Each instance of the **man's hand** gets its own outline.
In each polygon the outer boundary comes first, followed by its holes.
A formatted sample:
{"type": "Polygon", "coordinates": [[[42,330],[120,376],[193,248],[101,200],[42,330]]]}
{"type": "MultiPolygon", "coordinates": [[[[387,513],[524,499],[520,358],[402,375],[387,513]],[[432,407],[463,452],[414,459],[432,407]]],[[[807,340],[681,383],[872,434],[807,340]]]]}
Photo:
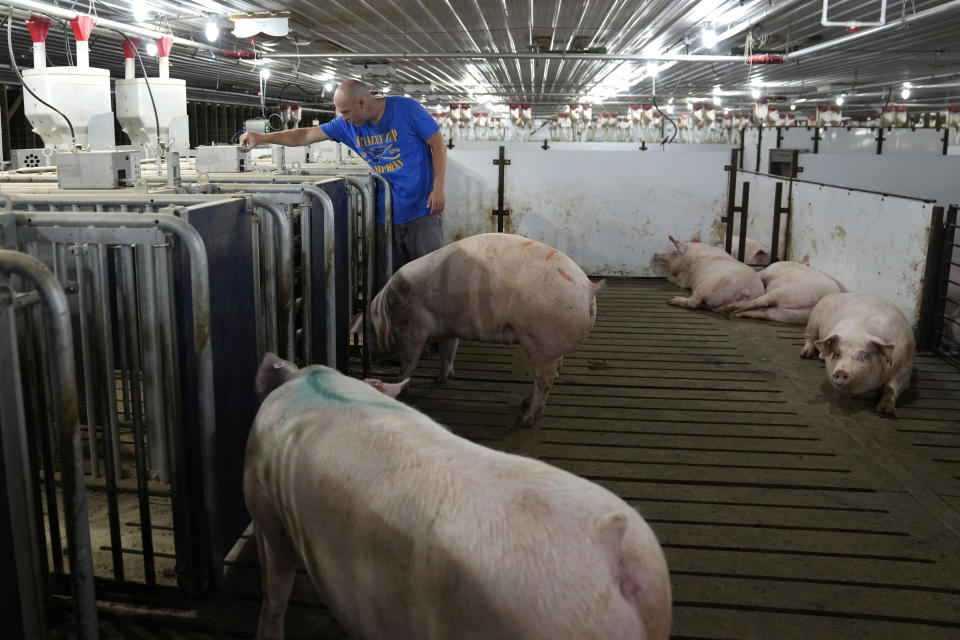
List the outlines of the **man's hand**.
{"type": "Polygon", "coordinates": [[[427,206],[430,210],[430,215],[436,215],[442,213],[445,205],[445,193],[441,190],[435,189],[429,194],[427,206]]]}
{"type": "Polygon", "coordinates": [[[238,144],[244,151],[248,151],[258,145],[265,134],[248,131],[245,131],[241,137],[238,144]]]}

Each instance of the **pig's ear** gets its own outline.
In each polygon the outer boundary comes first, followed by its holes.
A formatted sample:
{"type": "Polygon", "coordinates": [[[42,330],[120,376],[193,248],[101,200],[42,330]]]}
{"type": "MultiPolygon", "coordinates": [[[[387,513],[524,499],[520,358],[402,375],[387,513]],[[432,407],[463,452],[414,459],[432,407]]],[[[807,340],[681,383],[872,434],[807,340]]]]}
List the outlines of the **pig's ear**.
{"type": "Polygon", "coordinates": [[[759,264],[762,260],[769,257],[769,252],[764,249],[759,249],[755,255],[759,264]]]}
{"type": "Polygon", "coordinates": [[[874,346],[883,365],[887,367],[891,366],[893,362],[893,353],[895,346],[893,343],[885,343],[878,339],[875,338],[870,341],[874,346]]]}
{"type": "Polygon", "coordinates": [[[386,383],[378,379],[368,378],[363,381],[382,393],[392,398],[395,398],[409,385],[410,377],[398,383],[386,383]]]}
{"type": "Polygon", "coordinates": [[[258,370],[255,381],[255,389],[258,397],[261,402],[276,388],[296,376],[298,369],[295,364],[284,360],[272,353],[267,352],[258,370]]]}
{"type": "Polygon", "coordinates": [[[827,358],[835,351],[839,337],[835,334],[823,339],[815,341],[814,343],[823,358],[827,358]]]}
{"type": "Polygon", "coordinates": [[[697,243],[701,242],[701,232],[698,230],[691,238],[689,242],[693,242],[697,243]]]}
{"type": "Polygon", "coordinates": [[[806,254],[800,261],[800,263],[804,265],[809,266],[810,260],[809,254],[806,254]]]}
{"type": "Polygon", "coordinates": [[[683,245],[676,240],[673,236],[668,236],[670,240],[674,245],[677,251],[681,253],[685,251],[684,245],[683,245]]]}
{"type": "Polygon", "coordinates": [[[350,329],[350,334],[355,334],[360,332],[362,328],[363,315],[361,313],[356,315],[353,319],[350,329]]]}

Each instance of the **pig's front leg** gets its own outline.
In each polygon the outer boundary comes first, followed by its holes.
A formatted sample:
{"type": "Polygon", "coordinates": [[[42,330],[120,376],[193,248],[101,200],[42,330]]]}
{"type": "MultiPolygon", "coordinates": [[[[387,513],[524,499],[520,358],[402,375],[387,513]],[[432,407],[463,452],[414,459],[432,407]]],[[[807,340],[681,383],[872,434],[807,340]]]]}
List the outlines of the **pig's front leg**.
{"type": "Polygon", "coordinates": [[[894,416],[896,415],[895,403],[899,396],[909,385],[912,367],[905,367],[882,387],[882,393],[881,398],[876,408],[878,412],[894,416]]]}
{"type": "Polygon", "coordinates": [[[437,382],[442,384],[447,382],[450,378],[454,376],[454,370],[453,363],[458,345],[458,338],[444,338],[439,340],[439,347],[441,358],[441,372],[437,382]]]}
{"type": "Polygon", "coordinates": [[[401,367],[400,374],[400,380],[410,379],[418,364],[427,341],[427,336],[419,332],[413,332],[399,337],[401,367]]]}
{"type": "Polygon", "coordinates": [[[688,298],[678,296],[670,298],[667,303],[671,305],[695,309],[699,306],[702,300],[702,295],[695,291],[694,290],[688,298]]]}
{"type": "Polygon", "coordinates": [[[804,344],[800,353],[800,358],[812,358],[816,357],[817,350],[814,341],[819,340],[819,323],[814,320],[813,316],[810,317],[804,332],[804,344]]]}
{"type": "Polygon", "coordinates": [[[284,616],[293,587],[298,562],[296,553],[280,517],[260,483],[249,474],[244,475],[244,493],[246,505],[254,521],[255,535],[261,568],[262,603],[256,636],[257,640],[284,640],[284,616]]]}

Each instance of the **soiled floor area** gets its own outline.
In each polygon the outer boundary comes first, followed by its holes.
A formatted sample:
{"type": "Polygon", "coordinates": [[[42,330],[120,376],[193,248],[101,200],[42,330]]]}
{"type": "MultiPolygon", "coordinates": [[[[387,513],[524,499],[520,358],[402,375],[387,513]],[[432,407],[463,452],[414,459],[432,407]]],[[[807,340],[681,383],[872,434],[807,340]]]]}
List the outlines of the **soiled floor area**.
{"type": "MultiPolygon", "coordinates": [[[[536,457],[606,486],[638,509],[656,531],[670,564],[674,597],[674,638],[701,639],[960,638],[960,371],[929,352],[918,355],[913,386],[900,401],[896,419],[874,413],[875,398],[841,398],[829,385],[820,362],[799,359],[803,328],[749,320],[728,320],[712,313],[669,307],[664,301],[678,289],[662,280],[612,279],[600,296],[597,326],[586,341],[567,357],[540,424],[528,430],[512,427],[530,385],[519,350],[511,346],[462,344],[456,362],[457,379],[443,388],[432,383],[440,368],[436,355],[422,362],[406,400],[459,434],[495,448],[536,457]]],[[[151,637],[162,628],[164,637],[252,637],[259,607],[259,570],[254,542],[249,535],[239,541],[229,560],[224,593],[203,610],[173,616],[101,612],[104,637],[151,637]]],[[[301,571],[287,618],[288,638],[345,638],[301,571]]],[[[394,375],[388,367],[377,369],[385,379],[394,375]]]]}

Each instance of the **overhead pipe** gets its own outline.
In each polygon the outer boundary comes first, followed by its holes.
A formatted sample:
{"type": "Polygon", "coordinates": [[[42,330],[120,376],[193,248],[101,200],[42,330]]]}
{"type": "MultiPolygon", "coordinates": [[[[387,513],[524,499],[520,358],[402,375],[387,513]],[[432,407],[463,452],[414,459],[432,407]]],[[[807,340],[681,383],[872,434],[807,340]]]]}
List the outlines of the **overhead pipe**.
{"type": "Polygon", "coordinates": [[[883,25],[845,35],[839,38],[801,49],[786,54],[786,60],[791,61],[837,46],[844,44],[869,36],[875,35],[904,25],[934,17],[956,9],[960,9],[960,0],[952,0],[952,1],[915,13],[905,16],[899,20],[889,22],[883,25]]]}
{"type": "Polygon", "coordinates": [[[421,53],[405,52],[369,52],[363,53],[274,53],[262,55],[263,59],[282,58],[365,59],[376,58],[410,60],[435,59],[515,59],[613,61],[712,62],[734,62],[743,63],[747,61],[744,56],[695,54],[610,54],[517,52],[425,52],[421,53]]]}
{"type": "Polygon", "coordinates": [[[793,5],[800,3],[800,0],[791,0],[771,5],[768,0],[760,0],[760,2],[768,7],[761,13],[745,20],[727,29],[721,33],[717,33],[717,42],[718,44],[750,29],[759,23],[769,18],[775,14],[780,13],[793,5]]]}
{"type": "MultiPolygon", "coordinates": [[[[71,21],[79,16],[87,15],[69,9],[31,0],[1,0],[0,4],[32,12],[60,18],[71,21]]],[[[106,29],[115,29],[127,34],[136,35],[148,38],[157,38],[160,30],[142,27],[124,22],[115,21],[100,17],[92,16],[94,26],[106,29]]],[[[212,51],[221,54],[225,53],[223,49],[185,38],[170,35],[173,43],[197,49],[212,51]]]]}

